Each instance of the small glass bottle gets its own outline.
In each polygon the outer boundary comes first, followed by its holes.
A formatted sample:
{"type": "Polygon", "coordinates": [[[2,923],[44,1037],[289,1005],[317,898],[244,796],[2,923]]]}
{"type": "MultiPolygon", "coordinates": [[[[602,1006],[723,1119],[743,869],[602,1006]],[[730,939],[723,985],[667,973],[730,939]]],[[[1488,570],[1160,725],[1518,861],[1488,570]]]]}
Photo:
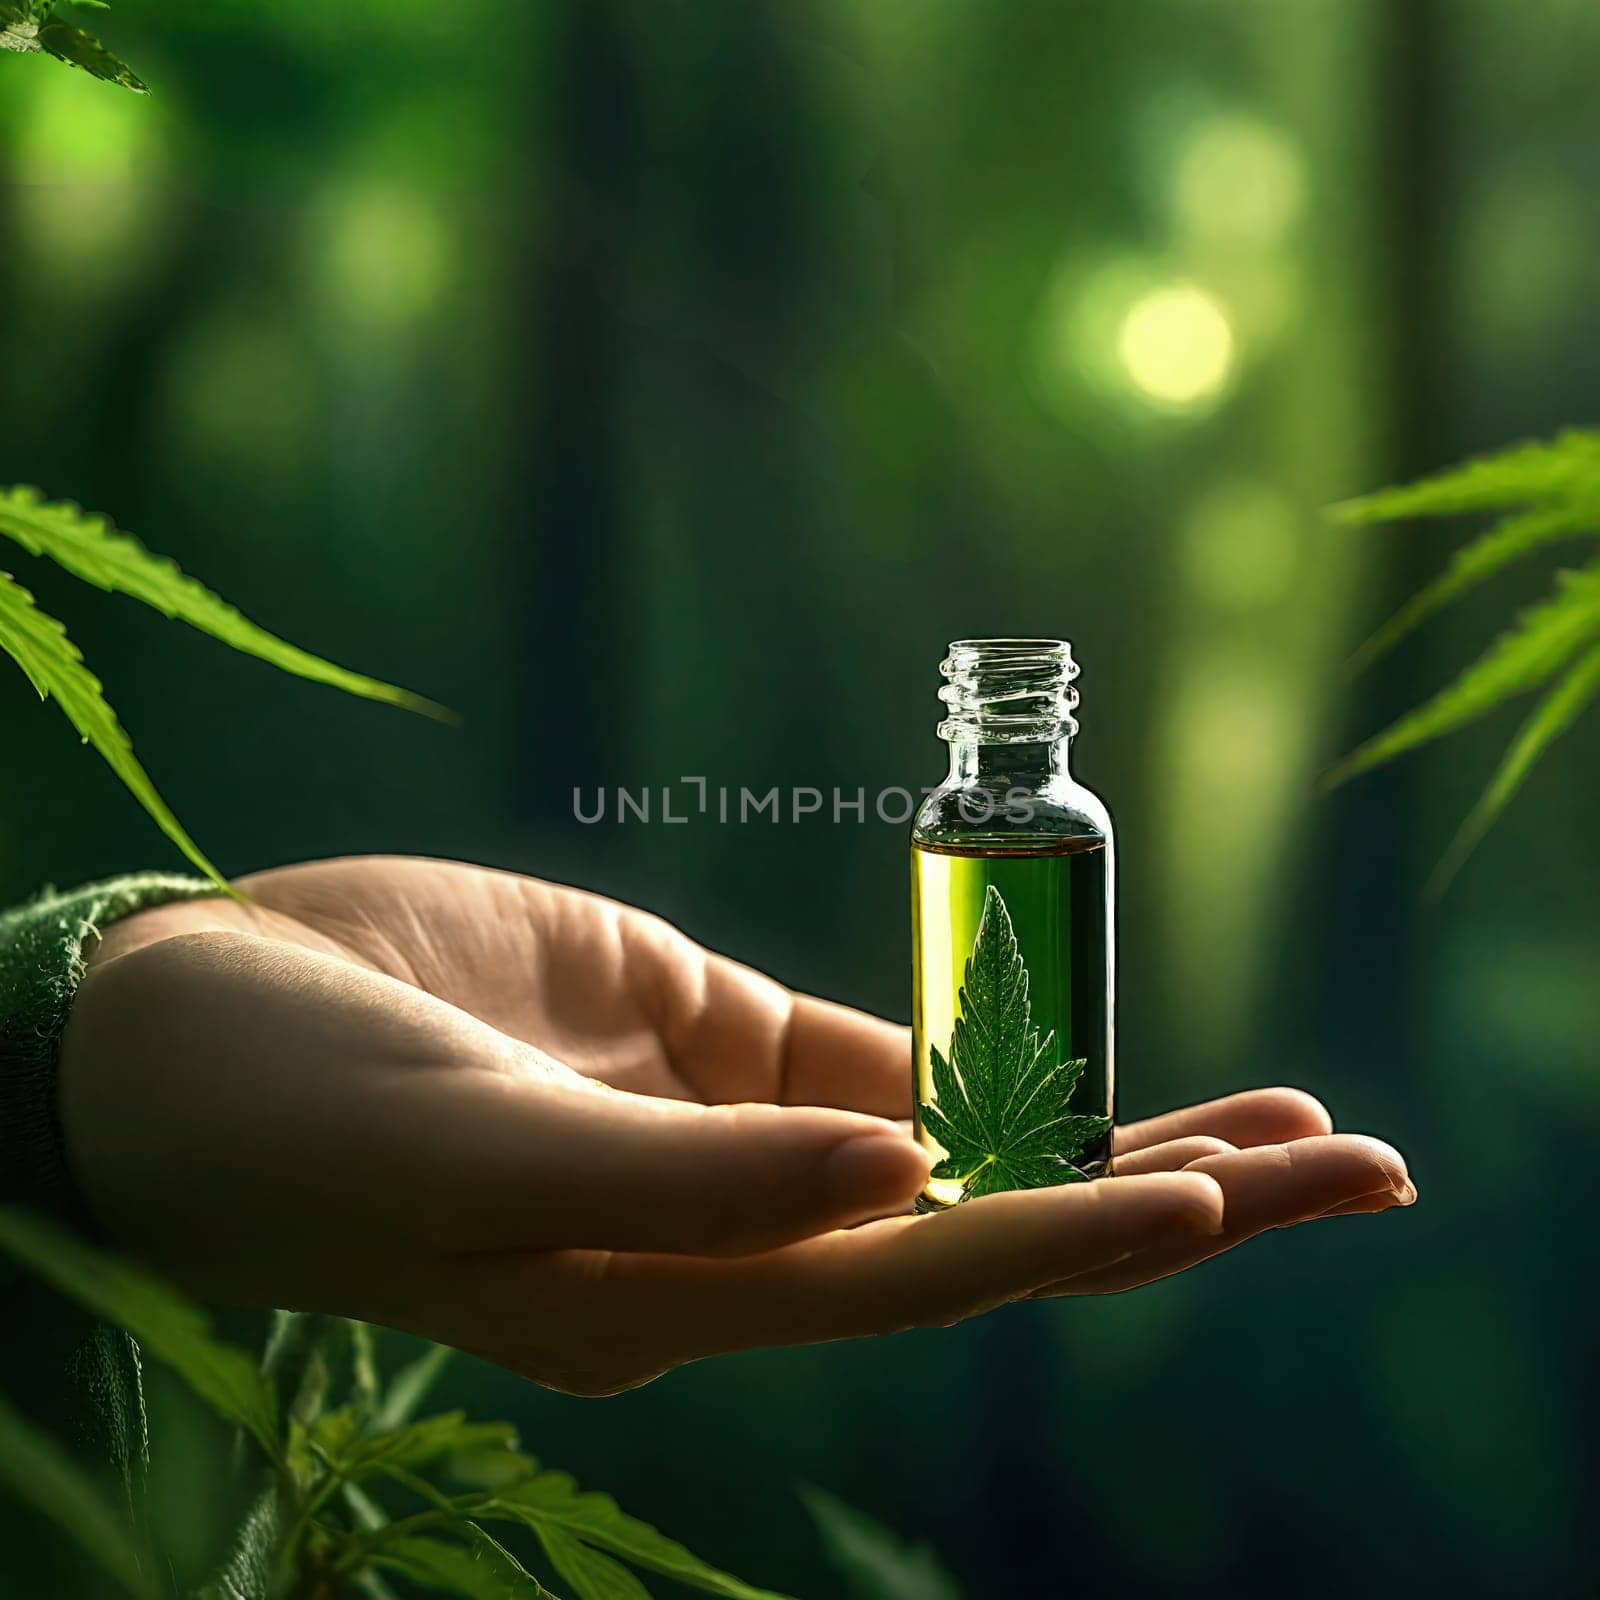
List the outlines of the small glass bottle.
{"type": "Polygon", "coordinates": [[[914,1100],[916,1132],[937,1161],[917,1208],[934,1211],[981,1194],[1079,1181],[1110,1174],[1113,1105],[1114,872],[1112,823],[1104,803],[1071,777],[1068,759],[1078,697],[1070,643],[1046,638],[954,641],[941,665],[948,714],[937,730],[950,746],[949,776],[921,804],[912,826],[914,1100]]]}

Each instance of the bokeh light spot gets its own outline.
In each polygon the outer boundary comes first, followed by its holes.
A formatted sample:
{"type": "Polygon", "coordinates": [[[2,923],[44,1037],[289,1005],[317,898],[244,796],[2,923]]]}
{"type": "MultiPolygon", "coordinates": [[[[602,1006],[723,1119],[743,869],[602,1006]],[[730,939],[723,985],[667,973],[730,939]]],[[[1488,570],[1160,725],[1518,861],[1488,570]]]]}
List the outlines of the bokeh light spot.
{"type": "Polygon", "coordinates": [[[1234,363],[1235,345],[1232,327],[1224,309],[1214,297],[1193,284],[1179,284],[1152,291],[1138,298],[1125,314],[1118,340],[1118,352],[1124,369],[1135,387],[1156,404],[1182,409],[1195,408],[1219,396],[1228,382],[1234,363]]]}
{"type": "Polygon", "coordinates": [[[1306,189],[1304,163],[1287,136],[1256,118],[1238,115],[1214,115],[1204,120],[1185,142],[1173,174],[1173,203],[1180,225],[1195,238],[1252,246],[1272,244],[1283,238],[1303,211],[1306,189]]]}

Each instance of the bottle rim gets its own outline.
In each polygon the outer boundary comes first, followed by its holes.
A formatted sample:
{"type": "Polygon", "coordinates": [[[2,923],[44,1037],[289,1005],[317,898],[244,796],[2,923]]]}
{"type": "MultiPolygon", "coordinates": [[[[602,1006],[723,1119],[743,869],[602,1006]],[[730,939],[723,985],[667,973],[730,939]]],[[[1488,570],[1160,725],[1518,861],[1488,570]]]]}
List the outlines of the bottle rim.
{"type": "Polygon", "coordinates": [[[939,736],[950,742],[1004,743],[1049,742],[1073,735],[1078,729],[1073,713],[1080,700],[1072,681],[1080,674],[1067,639],[1003,637],[953,640],[940,669],[947,682],[938,692],[950,714],[938,725],[939,736]]]}

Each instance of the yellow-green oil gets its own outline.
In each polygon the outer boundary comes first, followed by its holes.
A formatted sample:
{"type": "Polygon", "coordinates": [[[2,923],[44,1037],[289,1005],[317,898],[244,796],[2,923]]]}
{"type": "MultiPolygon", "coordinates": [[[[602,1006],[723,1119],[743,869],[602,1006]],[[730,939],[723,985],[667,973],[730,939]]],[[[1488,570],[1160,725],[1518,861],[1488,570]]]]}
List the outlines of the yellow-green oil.
{"type": "MultiPolygon", "coordinates": [[[[1113,1111],[1111,934],[1108,907],[1109,852],[1103,836],[1083,835],[1054,839],[963,839],[958,843],[914,842],[911,849],[914,959],[913,1021],[917,1135],[937,1158],[943,1153],[922,1125],[920,1106],[931,1097],[930,1050],[948,1053],[957,1016],[966,963],[973,950],[988,887],[995,886],[1004,900],[1028,975],[1032,1023],[1041,1037],[1053,1032],[1056,1055],[1086,1061],[1070,1103],[1073,1113],[1111,1117],[1113,1111]]],[[[959,1180],[929,1180],[918,1209],[941,1210],[962,1198],[959,1180]]],[[[1080,1161],[1081,1169],[1093,1177],[1110,1173],[1111,1143],[1109,1134],[1080,1161]]]]}

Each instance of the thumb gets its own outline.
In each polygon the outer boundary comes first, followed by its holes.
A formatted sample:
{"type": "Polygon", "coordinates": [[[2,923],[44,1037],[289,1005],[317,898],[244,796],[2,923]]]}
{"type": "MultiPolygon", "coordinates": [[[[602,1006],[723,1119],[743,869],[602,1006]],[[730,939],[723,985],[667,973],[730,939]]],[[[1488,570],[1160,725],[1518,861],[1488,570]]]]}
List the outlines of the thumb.
{"type": "Polygon", "coordinates": [[[926,1180],[930,1162],[922,1149],[893,1123],[866,1115],[824,1108],[749,1104],[704,1106],[626,1093],[562,1076],[534,1080],[479,1077],[458,1087],[480,1103],[466,1120],[474,1129],[472,1177],[455,1191],[471,1211],[459,1221],[469,1235],[456,1248],[580,1248],[724,1255],[764,1250],[905,1207],[926,1180]]]}

